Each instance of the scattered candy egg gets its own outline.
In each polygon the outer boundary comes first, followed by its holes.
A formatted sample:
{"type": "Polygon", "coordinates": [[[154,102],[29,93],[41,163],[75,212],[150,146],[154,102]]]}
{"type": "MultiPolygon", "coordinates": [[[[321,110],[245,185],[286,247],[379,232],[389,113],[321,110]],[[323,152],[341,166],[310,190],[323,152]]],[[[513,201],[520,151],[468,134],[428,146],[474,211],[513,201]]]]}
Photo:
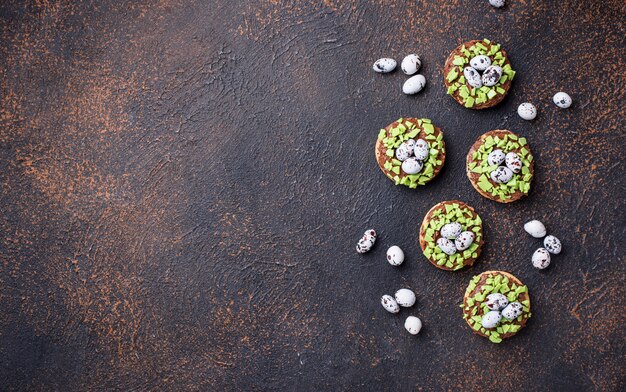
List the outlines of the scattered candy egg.
{"type": "Polygon", "coordinates": [[[412,154],[412,151],[407,150],[407,145],[403,143],[404,144],[402,144],[396,148],[395,154],[396,158],[400,161],[404,161],[409,158],[412,154]]]}
{"type": "Polygon", "coordinates": [[[410,95],[415,94],[421,91],[424,87],[426,83],[426,80],[424,76],[420,74],[418,74],[406,80],[404,84],[402,89],[404,94],[410,95]]]}
{"type": "MultiPolygon", "coordinates": [[[[491,60],[488,56],[484,55],[480,55],[473,57],[470,61],[470,65],[474,70],[479,71],[485,71],[488,67],[492,65],[492,61],[491,60]]],[[[466,78],[467,80],[467,75],[466,78]]]]}
{"type": "Polygon", "coordinates": [[[505,154],[502,150],[498,149],[496,149],[491,152],[488,157],[488,164],[491,166],[498,166],[502,164],[505,160],[506,155],[505,154]]]}
{"type": "Polygon", "coordinates": [[[416,54],[409,54],[402,60],[401,64],[401,68],[403,72],[407,75],[412,75],[416,73],[420,69],[421,65],[420,57],[416,54]]]}
{"type": "Polygon", "coordinates": [[[470,247],[470,246],[473,242],[475,238],[475,234],[473,232],[469,231],[464,231],[456,237],[455,242],[455,246],[457,250],[461,251],[465,250],[470,247]]]}
{"type": "Polygon", "coordinates": [[[559,92],[554,95],[553,100],[553,101],[558,107],[563,108],[568,108],[570,107],[572,103],[572,99],[567,93],[563,92],[559,92]]]}
{"type": "Polygon", "coordinates": [[[490,65],[484,70],[482,77],[482,81],[483,85],[490,87],[498,83],[498,82],[502,76],[503,71],[502,68],[496,65],[490,65]]]}
{"type": "Polygon", "coordinates": [[[561,252],[562,246],[560,240],[556,237],[552,235],[549,235],[545,237],[544,242],[544,246],[547,251],[553,254],[558,254],[561,252]]]}
{"type": "Polygon", "coordinates": [[[422,161],[419,160],[414,157],[411,157],[402,162],[401,169],[407,174],[415,174],[419,173],[422,169],[423,165],[422,161]]]}
{"type": "Polygon", "coordinates": [[[456,252],[456,248],[454,242],[446,238],[442,237],[436,240],[437,245],[445,254],[450,255],[455,254],[456,252]]]}
{"type": "Polygon", "coordinates": [[[538,248],[534,253],[532,256],[532,263],[534,267],[539,269],[543,269],[547,268],[550,264],[551,259],[550,254],[545,248],[538,248]]]}
{"type": "Polygon", "coordinates": [[[491,293],[486,298],[486,305],[489,310],[496,311],[503,309],[509,304],[509,302],[506,296],[500,293],[491,293]]]}
{"type": "Polygon", "coordinates": [[[382,305],[385,309],[386,310],[391,313],[398,313],[400,309],[399,305],[393,297],[389,295],[383,295],[381,299],[381,303],[382,305]]]}
{"type": "Polygon", "coordinates": [[[413,335],[417,335],[420,331],[422,327],[422,323],[420,319],[414,316],[408,316],[404,324],[405,328],[409,333],[413,335]]]}
{"type": "Polygon", "coordinates": [[[533,237],[536,238],[541,238],[545,236],[547,232],[545,227],[542,222],[541,222],[537,220],[532,220],[524,224],[524,230],[533,237]]]}
{"type": "Polygon", "coordinates": [[[460,235],[462,231],[462,228],[460,224],[456,222],[452,222],[443,226],[440,230],[440,235],[445,238],[450,239],[454,239],[460,235]]]}
{"type": "Polygon", "coordinates": [[[394,296],[396,301],[400,306],[405,307],[410,307],[414,305],[416,301],[416,297],[414,292],[411,290],[404,288],[403,289],[399,289],[395,294],[394,296]]]}
{"type": "Polygon", "coordinates": [[[398,246],[395,246],[395,245],[390,247],[387,251],[387,259],[390,264],[394,266],[398,266],[402,264],[404,260],[404,253],[402,249],[398,246]]]}
{"type": "Polygon", "coordinates": [[[501,315],[499,311],[490,311],[484,315],[481,322],[482,326],[487,329],[495,328],[498,324],[500,321],[502,316],[501,315]]]}
{"type": "Polygon", "coordinates": [[[505,0],[489,0],[489,4],[494,7],[496,8],[500,8],[504,6],[505,4],[505,0]]]}
{"type": "Polygon", "coordinates": [[[469,85],[473,87],[478,88],[482,87],[482,83],[481,76],[475,68],[467,66],[469,67],[465,67],[463,73],[466,80],[469,85]]]}
{"type": "Polygon", "coordinates": [[[391,72],[396,68],[397,64],[397,63],[394,59],[390,58],[383,58],[376,60],[376,61],[373,65],[373,70],[379,73],[387,73],[391,72]]]}
{"type": "Polygon", "coordinates": [[[506,165],[513,173],[517,173],[521,170],[522,164],[522,162],[519,156],[514,152],[509,152],[508,154],[507,152],[505,159],[506,165]]]}
{"type": "Polygon", "coordinates": [[[502,316],[507,319],[509,320],[513,320],[520,316],[521,315],[523,311],[523,307],[521,303],[517,302],[512,302],[501,311],[502,316]]]}
{"type": "Polygon", "coordinates": [[[533,104],[529,103],[523,103],[519,105],[518,110],[518,114],[522,119],[530,121],[531,120],[535,119],[537,114],[537,110],[535,106],[533,104]]]}
{"type": "Polygon", "coordinates": [[[512,176],[513,176],[513,172],[507,167],[500,166],[490,173],[490,176],[493,181],[497,183],[502,183],[500,184],[506,183],[511,180],[512,176]]]}
{"type": "Polygon", "coordinates": [[[376,232],[372,229],[365,231],[363,236],[358,242],[356,247],[356,251],[361,254],[369,251],[374,246],[376,239],[376,232]]]}

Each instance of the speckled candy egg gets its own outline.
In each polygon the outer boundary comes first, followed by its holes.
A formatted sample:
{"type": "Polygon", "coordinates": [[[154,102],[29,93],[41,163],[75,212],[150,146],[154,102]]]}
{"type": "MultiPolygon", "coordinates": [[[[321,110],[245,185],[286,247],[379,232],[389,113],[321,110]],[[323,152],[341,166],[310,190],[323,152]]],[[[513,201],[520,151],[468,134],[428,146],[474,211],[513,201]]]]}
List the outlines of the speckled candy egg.
{"type": "Polygon", "coordinates": [[[473,57],[470,61],[470,65],[474,70],[479,71],[485,71],[492,64],[491,60],[488,56],[484,55],[480,55],[473,57]]]}
{"type": "Polygon", "coordinates": [[[391,313],[397,313],[400,311],[400,307],[396,301],[392,296],[388,295],[383,295],[381,298],[381,303],[382,305],[385,309],[386,310],[391,313]]]}
{"type": "Polygon", "coordinates": [[[513,320],[520,316],[521,315],[523,311],[523,307],[521,303],[517,302],[512,302],[501,311],[501,315],[505,318],[509,320],[513,320]]]}
{"type": "Polygon", "coordinates": [[[550,264],[551,259],[550,254],[545,248],[540,248],[536,250],[532,256],[532,263],[535,268],[539,269],[543,269],[547,268],[550,264]]]}
{"type": "Polygon", "coordinates": [[[500,321],[502,316],[501,315],[499,311],[490,311],[484,315],[481,322],[482,326],[487,329],[495,328],[498,324],[500,321]]]}
{"type": "Polygon", "coordinates": [[[422,139],[418,139],[415,144],[414,149],[414,154],[415,158],[422,161],[427,159],[429,155],[429,146],[427,142],[422,139]]]}
{"type": "Polygon", "coordinates": [[[558,107],[563,108],[568,108],[570,107],[572,103],[572,99],[567,93],[563,92],[559,92],[554,95],[553,100],[553,101],[558,107]]]}
{"type": "Polygon", "coordinates": [[[440,235],[445,238],[450,239],[454,239],[460,235],[462,231],[462,228],[460,224],[456,222],[452,222],[443,226],[440,230],[440,235]]]}
{"type": "Polygon", "coordinates": [[[505,4],[505,0],[489,0],[489,4],[494,7],[496,8],[500,8],[504,6],[505,4]]]}
{"type": "Polygon", "coordinates": [[[502,183],[500,184],[506,183],[511,180],[512,176],[513,176],[513,172],[507,167],[500,166],[493,171],[491,172],[490,176],[493,181],[497,183],[502,183]]]}
{"type": "Polygon", "coordinates": [[[506,155],[505,154],[502,150],[498,149],[496,149],[491,152],[488,157],[488,164],[491,166],[498,166],[502,164],[505,160],[506,155]]]}
{"type": "Polygon", "coordinates": [[[490,87],[498,83],[501,77],[503,72],[502,68],[496,65],[489,65],[483,73],[482,77],[482,81],[483,85],[490,87]]]}
{"type": "Polygon", "coordinates": [[[522,162],[519,156],[514,152],[509,152],[508,154],[507,152],[505,159],[506,165],[513,173],[517,173],[521,170],[522,164],[522,162]]]}
{"type": "Polygon", "coordinates": [[[376,239],[377,235],[374,229],[370,229],[365,232],[363,236],[358,242],[356,247],[356,251],[361,254],[369,251],[374,246],[376,239]]]}
{"type": "Polygon", "coordinates": [[[404,260],[404,253],[402,249],[398,246],[391,246],[387,251],[387,259],[390,264],[394,266],[398,266],[402,264],[404,260]]]}
{"type": "Polygon", "coordinates": [[[409,139],[402,143],[406,145],[406,146],[409,151],[410,152],[412,152],[414,150],[415,144],[416,143],[414,139],[409,139]]]}
{"type": "Polygon", "coordinates": [[[456,252],[456,248],[454,242],[446,238],[442,237],[436,240],[437,245],[445,254],[450,255],[455,254],[456,252]]]}
{"type": "Polygon", "coordinates": [[[396,158],[400,161],[404,161],[410,157],[412,156],[412,151],[408,150],[407,145],[404,143],[397,147],[395,153],[396,158]]]}
{"type": "Polygon", "coordinates": [[[560,253],[562,248],[560,240],[556,237],[552,235],[549,235],[545,237],[544,242],[544,246],[547,251],[553,254],[558,254],[560,253]]]}
{"type": "Polygon", "coordinates": [[[406,80],[402,88],[404,93],[408,95],[416,94],[422,90],[426,84],[426,80],[424,76],[420,74],[418,74],[406,80]]]}
{"type": "Polygon", "coordinates": [[[403,72],[407,75],[412,75],[416,73],[420,69],[421,65],[420,57],[416,54],[409,54],[402,60],[401,64],[401,68],[403,72]]]}
{"type": "Polygon", "coordinates": [[[420,331],[422,327],[422,323],[420,319],[414,316],[409,316],[405,321],[404,325],[406,330],[411,334],[413,335],[417,335],[420,331]]]}
{"type": "Polygon", "coordinates": [[[524,224],[524,230],[533,237],[536,238],[541,238],[545,236],[547,232],[545,227],[543,223],[537,220],[532,220],[524,224]]]}
{"type": "Polygon", "coordinates": [[[396,301],[400,306],[405,307],[410,307],[414,305],[416,301],[416,297],[413,291],[405,288],[401,289],[399,289],[395,294],[394,296],[396,301]]]}
{"type": "Polygon", "coordinates": [[[473,87],[478,88],[482,87],[482,83],[481,76],[477,70],[472,67],[465,67],[463,73],[466,80],[469,85],[473,87]]]}
{"type": "Polygon", "coordinates": [[[475,238],[475,234],[473,232],[469,231],[464,231],[456,237],[455,242],[455,246],[457,250],[461,251],[465,250],[470,247],[470,246],[473,242],[475,238]]]}
{"type": "Polygon", "coordinates": [[[485,304],[489,310],[496,311],[500,310],[506,307],[509,303],[509,302],[506,296],[500,293],[492,293],[487,296],[485,304]]]}
{"type": "Polygon", "coordinates": [[[523,119],[529,121],[535,119],[537,114],[537,110],[535,106],[533,104],[529,103],[524,103],[520,104],[517,111],[519,116],[523,119]]]}
{"type": "Polygon", "coordinates": [[[419,160],[414,157],[411,157],[402,162],[401,169],[407,174],[415,174],[419,173],[422,169],[423,165],[422,161],[419,160]]]}
{"type": "Polygon", "coordinates": [[[387,73],[391,72],[396,68],[397,64],[397,63],[394,59],[390,58],[381,58],[376,61],[373,65],[373,70],[379,73],[387,73]]]}

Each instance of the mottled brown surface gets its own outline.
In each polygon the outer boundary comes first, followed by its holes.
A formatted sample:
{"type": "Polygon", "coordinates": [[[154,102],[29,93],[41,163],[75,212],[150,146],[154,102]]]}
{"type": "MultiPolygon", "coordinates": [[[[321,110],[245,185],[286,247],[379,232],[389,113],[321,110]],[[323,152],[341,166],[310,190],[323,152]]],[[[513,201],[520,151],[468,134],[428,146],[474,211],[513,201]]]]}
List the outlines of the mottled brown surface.
{"type": "Polygon", "coordinates": [[[485,1],[225,1],[8,1],[0,1],[0,176],[2,207],[0,250],[0,380],[3,390],[120,391],[175,390],[529,390],[624,390],[624,239],[626,223],[623,173],[626,11],[622,1],[509,1],[503,10],[492,9],[485,1]],[[395,186],[380,174],[371,149],[380,126],[397,117],[417,115],[430,118],[446,132],[446,164],[435,180],[415,190],[395,186]],[[537,161],[531,196],[509,205],[490,202],[473,190],[466,177],[464,157],[476,137],[491,129],[511,129],[527,137],[537,161]],[[469,39],[486,36],[504,45],[518,73],[508,97],[496,108],[480,111],[464,109],[445,94],[441,74],[449,50],[469,39]],[[458,307],[470,276],[491,269],[510,271],[528,286],[533,296],[533,319],[515,338],[496,345],[469,332],[458,307]],[[422,218],[432,204],[458,198],[480,211],[486,240],[479,264],[453,275],[425,263],[414,239],[422,218]],[[402,94],[403,74],[379,75],[370,66],[382,55],[397,58],[419,52],[428,86],[411,98],[402,94]],[[523,233],[523,222],[540,218],[565,247],[545,272],[533,270],[529,258],[540,243],[523,233]],[[380,296],[402,287],[416,289],[418,305],[395,316],[381,309],[380,296]],[[370,226],[380,233],[374,251],[360,257],[353,249],[358,239],[370,226]],[[386,247],[395,244],[403,246],[408,260],[397,269],[385,262],[386,247]],[[540,109],[537,119],[529,123],[516,116],[516,105],[531,100],[540,109]],[[419,336],[411,336],[402,328],[405,317],[417,314],[425,324],[419,336]],[[559,110],[550,101],[558,90],[568,91],[575,101],[569,110],[559,110]]]}

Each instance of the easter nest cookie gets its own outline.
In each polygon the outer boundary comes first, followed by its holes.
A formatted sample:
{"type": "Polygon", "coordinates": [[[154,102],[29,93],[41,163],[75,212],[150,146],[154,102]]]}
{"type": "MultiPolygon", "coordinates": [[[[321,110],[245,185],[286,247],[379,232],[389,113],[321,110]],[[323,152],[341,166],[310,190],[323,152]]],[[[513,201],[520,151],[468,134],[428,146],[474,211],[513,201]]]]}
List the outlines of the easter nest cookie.
{"type": "Polygon", "coordinates": [[[480,194],[492,200],[503,203],[509,203],[517,200],[525,196],[529,193],[534,171],[533,170],[534,163],[532,154],[526,139],[506,130],[492,130],[479,137],[469,150],[466,160],[466,169],[467,175],[472,185],[480,194]]]}
{"type": "Polygon", "coordinates": [[[465,291],[462,307],[463,311],[463,317],[475,333],[488,338],[492,343],[499,343],[504,339],[511,337],[524,327],[531,316],[530,307],[530,298],[527,286],[523,285],[519,279],[509,273],[500,271],[487,271],[473,277],[465,291]]]}
{"type": "Polygon", "coordinates": [[[440,171],[445,161],[445,143],[443,139],[443,132],[428,119],[406,118],[401,118],[379,131],[375,147],[375,155],[377,162],[383,173],[397,185],[401,184],[415,189],[418,185],[424,185],[434,178],[440,171]]]}
{"type": "Polygon", "coordinates": [[[419,233],[419,243],[425,257],[435,266],[444,270],[455,271],[467,266],[472,266],[480,254],[483,242],[482,220],[472,207],[458,200],[440,202],[430,209],[422,222],[419,233]]]}
{"type": "Polygon", "coordinates": [[[467,108],[478,109],[489,108],[496,105],[502,101],[509,91],[515,72],[512,68],[506,52],[499,45],[487,39],[469,41],[459,46],[451,52],[444,65],[444,82],[447,89],[447,94],[451,95],[457,102],[467,108]]]}

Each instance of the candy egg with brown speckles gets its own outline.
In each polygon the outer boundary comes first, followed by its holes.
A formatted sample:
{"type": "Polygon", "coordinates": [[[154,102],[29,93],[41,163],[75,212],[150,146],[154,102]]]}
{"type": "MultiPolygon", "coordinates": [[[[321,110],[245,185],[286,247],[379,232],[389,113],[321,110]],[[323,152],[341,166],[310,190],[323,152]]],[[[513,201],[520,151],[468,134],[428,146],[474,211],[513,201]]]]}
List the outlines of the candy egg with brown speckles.
{"type": "Polygon", "coordinates": [[[411,334],[413,335],[417,335],[420,331],[422,327],[422,323],[420,319],[414,316],[408,316],[406,320],[404,325],[406,330],[411,334]]]}
{"type": "Polygon", "coordinates": [[[403,162],[402,163],[401,167],[404,172],[409,175],[418,173],[422,170],[423,166],[423,162],[414,157],[410,157],[403,162]]]}
{"type": "Polygon", "coordinates": [[[485,71],[488,67],[492,65],[492,61],[491,60],[488,56],[484,55],[479,55],[474,57],[470,60],[470,64],[472,68],[478,71],[485,71]]]}
{"type": "Polygon", "coordinates": [[[521,170],[522,164],[522,162],[519,156],[514,152],[509,152],[508,154],[507,152],[505,159],[506,165],[513,173],[517,173],[521,170]]]}
{"type": "Polygon", "coordinates": [[[493,181],[497,183],[505,183],[509,182],[512,178],[513,174],[513,172],[507,167],[500,166],[490,173],[490,176],[493,181]]]}
{"type": "Polygon", "coordinates": [[[491,293],[486,298],[486,305],[489,310],[497,311],[502,309],[506,307],[509,303],[509,302],[506,296],[500,293],[491,293]]]}
{"type": "Polygon", "coordinates": [[[521,303],[517,302],[512,302],[501,311],[502,316],[507,319],[509,320],[513,320],[520,316],[523,312],[523,307],[521,303]]]}
{"type": "Polygon", "coordinates": [[[484,315],[481,322],[482,326],[487,329],[495,328],[498,324],[500,321],[502,317],[499,311],[490,311],[484,315]]]}
{"type": "Polygon", "coordinates": [[[397,313],[400,311],[400,307],[396,301],[392,296],[388,295],[383,295],[381,299],[381,303],[382,305],[385,309],[386,310],[391,313],[397,313]]]}
{"type": "Polygon", "coordinates": [[[454,242],[446,238],[442,237],[436,240],[437,245],[445,254],[450,255],[455,254],[456,252],[456,248],[454,242]]]}
{"type": "Polygon", "coordinates": [[[543,269],[547,268],[550,264],[551,260],[550,253],[544,248],[540,248],[536,250],[532,256],[532,263],[534,267],[539,269],[543,269]]]}
{"type": "Polygon", "coordinates": [[[443,226],[440,230],[440,235],[445,238],[447,239],[451,239],[452,240],[456,238],[460,235],[462,231],[462,227],[459,223],[455,222],[451,222],[443,226]]]}
{"type": "Polygon", "coordinates": [[[552,235],[549,235],[545,237],[544,242],[544,246],[547,251],[553,254],[558,254],[561,252],[562,246],[560,240],[556,237],[552,235]]]}
{"type": "Polygon", "coordinates": [[[570,107],[572,103],[572,99],[567,93],[563,92],[559,92],[554,95],[553,100],[553,101],[558,107],[563,108],[568,108],[570,107]]]}
{"type": "Polygon", "coordinates": [[[421,65],[421,61],[420,57],[416,54],[409,54],[402,60],[401,64],[401,68],[403,72],[407,75],[412,75],[416,73],[420,69],[421,65]]]}
{"type": "Polygon", "coordinates": [[[532,104],[527,102],[519,105],[518,110],[517,109],[518,114],[522,119],[530,121],[531,120],[535,119],[537,115],[537,110],[535,106],[532,104]]]}
{"type": "Polygon", "coordinates": [[[475,234],[473,232],[469,231],[464,231],[456,237],[455,242],[455,246],[457,250],[461,251],[465,250],[470,247],[470,246],[473,242],[475,238],[475,234]]]}
{"type": "Polygon", "coordinates": [[[394,266],[398,266],[402,264],[404,260],[405,256],[403,250],[398,246],[394,245],[387,250],[387,259],[390,264],[394,266]]]}
{"type": "Polygon", "coordinates": [[[415,144],[414,149],[414,154],[415,158],[422,161],[427,159],[429,155],[429,151],[430,151],[428,143],[424,140],[422,139],[418,139],[415,144]]]}
{"type": "Polygon", "coordinates": [[[403,143],[396,149],[395,153],[396,159],[397,159],[402,162],[406,160],[410,157],[412,156],[413,151],[408,149],[407,144],[403,143]]]}
{"type": "Polygon", "coordinates": [[[463,74],[468,84],[473,87],[478,88],[482,87],[482,85],[481,76],[477,70],[472,67],[464,67],[463,74]]]}
{"type": "Polygon", "coordinates": [[[495,85],[499,81],[502,76],[503,71],[502,68],[496,65],[491,65],[485,69],[482,75],[482,81],[483,85],[490,87],[495,85]]]}
{"type": "Polygon", "coordinates": [[[397,64],[397,63],[394,59],[390,58],[381,58],[376,61],[373,66],[373,70],[379,73],[387,73],[391,72],[396,68],[397,64]]]}
{"type": "Polygon", "coordinates": [[[505,162],[506,155],[505,154],[502,150],[498,149],[496,149],[491,152],[488,156],[488,164],[492,166],[498,166],[505,162]]]}

